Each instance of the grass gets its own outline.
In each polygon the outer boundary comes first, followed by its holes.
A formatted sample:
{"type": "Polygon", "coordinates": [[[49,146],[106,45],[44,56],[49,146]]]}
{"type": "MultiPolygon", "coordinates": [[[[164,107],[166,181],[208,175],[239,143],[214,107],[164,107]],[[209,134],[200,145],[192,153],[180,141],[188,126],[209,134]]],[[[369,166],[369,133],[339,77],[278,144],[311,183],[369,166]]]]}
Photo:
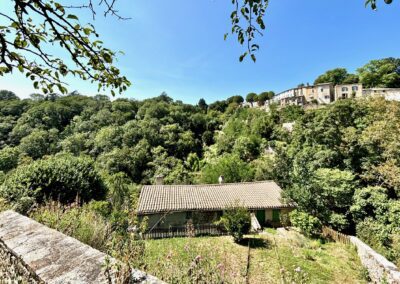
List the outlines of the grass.
{"type": "Polygon", "coordinates": [[[145,270],[149,273],[159,277],[169,283],[185,283],[181,280],[186,279],[187,283],[191,282],[186,275],[196,258],[200,258],[200,266],[206,266],[199,269],[207,270],[217,275],[218,279],[230,283],[244,283],[246,270],[247,247],[234,244],[230,237],[200,237],[198,238],[179,238],[155,240],[150,240],[146,241],[146,247],[143,261],[146,265],[145,270]]]}
{"type": "Polygon", "coordinates": [[[31,212],[29,217],[49,227],[57,230],[78,240],[91,246],[92,247],[102,251],[106,250],[111,230],[110,225],[100,216],[86,207],[72,206],[67,207],[63,206],[57,202],[48,202],[46,205],[42,206],[31,212]]]}
{"type": "MultiPolygon", "coordinates": [[[[282,275],[284,275],[284,283],[366,283],[362,276],[362,267],[354,248],[338,243],[322,243],[317,240],[310,240],[295,232],[291,232],[284,234],[269,231],[257,236],[249,236],[247,240],[251,247],[250,252],[249,283],[282,283],[282,275]]],[[[143,257],[146,272],[154,275],[170,283],[193,283],[195,279],[200,283],[213,283],[223,281],[227,283],[245,283],[246,279],[247,255],[248,247],[245,243],[241,245],[233,243],[231,237],[204,237],[200,238],[178,238],[146,241],[145,255],[143,257]],[[194,275],[199,278],[193,279],[189,277],[194,275]],[[214,281],[209,278],[212,273],[214,281]]]]}
{"type": "Polygon", "coordinates": [[[2,198],[0,196],[0,212],[1,212],[12,209],[10,205],[2,198]]]}
{"type": "Polygon", "coordinates": [[[86,207],[79,208],[71,207],[66,208],[50,203],[31,213],[31,217],[44,224],[78,239],[123,261],[129,262],[133,267],[141,269],[169,283],[246,283],[246,277],[249,283],[297,283],[365,283],[365,272],[362,268],[354,248],[338,243],[324,243],[318,240],[311,240],[298,233],[291,231],[268,229],[256,236],[248,235],[242,244],[235,244],[231,237],[214,237],[178,238],[155,240],[147,240],[143,242],[131,241],[129,236],[120,236],[116,239],[110,238],[110,223],[86,207]],[[249,247],[250,247],[250,263],[247,271],[247,263],[249,247]]]}

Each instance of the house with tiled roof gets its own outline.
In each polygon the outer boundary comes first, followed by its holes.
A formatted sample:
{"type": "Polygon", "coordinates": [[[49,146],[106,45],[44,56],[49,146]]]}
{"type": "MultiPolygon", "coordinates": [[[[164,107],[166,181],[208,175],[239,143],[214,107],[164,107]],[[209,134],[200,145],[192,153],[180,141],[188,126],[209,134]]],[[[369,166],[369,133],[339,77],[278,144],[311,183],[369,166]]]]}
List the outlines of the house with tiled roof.
{"type": "Polygon", "coordinates": [[[148,216],[148,228],[164,228],[184,226],[189,220],[196,225],[212,224],[221,217],[224,209],[238,203],[253,213],[256,217],[261,226],[272,225],[279,225],[281,213],[286,213],[294,208],[293,204],[285,203],[282,198],[282,190],[274,181],[261,181],[259,182],[228,183],[193,185],[165,185],[161,183],[154,185],[146,185],[142,188],[139,200],[137,214],[142,218],[148,216]]]}

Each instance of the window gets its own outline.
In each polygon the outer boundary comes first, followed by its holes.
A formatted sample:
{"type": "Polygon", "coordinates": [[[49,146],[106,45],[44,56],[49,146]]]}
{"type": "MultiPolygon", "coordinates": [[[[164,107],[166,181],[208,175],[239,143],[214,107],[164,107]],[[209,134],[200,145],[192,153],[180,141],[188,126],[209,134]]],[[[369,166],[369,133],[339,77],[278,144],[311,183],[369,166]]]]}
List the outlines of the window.
{"type": "Polygon", "coordinates": [[[348,90],[348,88],[346,87],[342,87],[342,92],[347,92],[348,90]]]}
{"type": "Polygon", "coordinates": [[[358,86],[353,86],[352,89],[352,91],[358,91],[358,86]]]}
{"type": "Polygon", "coordinates": [[[190,211],[188,212],[186,212],[186,218],[187,220],[192,219],[192,212],[190,211]]]}
{"type": "Polygon", "coordinates": [[[322,92],[324,92],[324,89],[322,88],[319,90],[322,92]]]}
{"type": "Polygon", "coordinates": [[[329,99],[331,97],[326,95],[325,98],[325,99],[329,99]]]}

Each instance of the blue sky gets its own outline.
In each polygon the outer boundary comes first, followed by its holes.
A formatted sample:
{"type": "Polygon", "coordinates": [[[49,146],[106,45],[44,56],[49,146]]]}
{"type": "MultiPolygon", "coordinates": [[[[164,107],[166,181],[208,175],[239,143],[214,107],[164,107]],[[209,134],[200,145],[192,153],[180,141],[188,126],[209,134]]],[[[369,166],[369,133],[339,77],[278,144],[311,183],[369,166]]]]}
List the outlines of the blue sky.
{"type": "MultiPolygon", "coordinates": [[[[232,36],[225,42],[222,35],[230,30],[229,16],[232,9],[231,0],[149,0],[143,1],[119,0],[118,5],[121,15],[133,18],[127,21],[122,21],[112,18],[97,17],[95,24],[104,42],[112,49],[124,51],[125,55],[120,56],[117,65],[132,83],[132,87],[122,96],[140,99],[156,96],[165,90],[172,98],[195,104],[201,98],[205,98],[207,102],[223,99],[233,95],[245,95],[250,92],[260,92],[270,90],[278,92],[301,83],[313,82],[315,77],[327,70],[337,67],[345,67],[351,72],[373,59],[388,57],[400,57],[400,29],[399,4],[397,0],[390,6],[385,6],[382,0],[378,12],[364,7],[364,0],[271,0],[265,20],[267,28],[263,37],[257,39],[261,49],[257,54],[257,64],[250,61],[239,63],[238,58],[243,49],[232,36]]],[[[0,78],[0,88],[12,90],[22,97],[26,97],[35,90],[20,74],[0,78]]],[[[69,91],[77,90],[84,94],[92,95],[97,93],[97,89],[89,83],[69,78],[69,91]]],[[[0,10],[7,10],[8,6],[2,1],[0,10]]],[[[90,21],[90,17],[83,17],[84,21],[90,21]]]]}

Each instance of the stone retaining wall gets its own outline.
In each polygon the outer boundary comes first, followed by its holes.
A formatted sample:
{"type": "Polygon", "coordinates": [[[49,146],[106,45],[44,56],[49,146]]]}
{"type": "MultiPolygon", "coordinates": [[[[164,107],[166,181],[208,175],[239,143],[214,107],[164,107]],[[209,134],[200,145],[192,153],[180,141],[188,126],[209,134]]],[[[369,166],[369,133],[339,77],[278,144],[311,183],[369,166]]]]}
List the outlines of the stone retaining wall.
{"type": "Polygon", "coordinates": [[[27,265],[19,258],[12,253],[5,245],[1,240],[0,242],[0,283],[4,283],[8,282],[15,283],[30,283],[35,284],[40,282],[39,278],[31,271],[29,270],[27,265]]]}
{"type": "MultiPolygon", "coordinates": [[[[88,283],[116,283],[116,278],[106,276],[105,265],[105,260],[109,257],[105,254],[61,233],[19,214],[12,211],[0,212],[0,283],[78,283],[83,284],[88,283]]],[[[159,284],[163,282],[145,273],[138,270],[133,270],[131,274],[131,279],[130,283],[150,283],[159,284]]],[[[117,262],[117,260],[110,258],[111,263],[117,262]]]]}
{"type": "Polygon", "coordinates": [[[363,266],[367,268],[371,279],[375,283],[385,283],[396,284],[400,284],[400,272],[398,268],[393,263],[389,261],[384,257],[376,252],[362,241],[356,237],[350,235],[350,242],[356,246],[357,250],[359,256],[363,266]]]}

